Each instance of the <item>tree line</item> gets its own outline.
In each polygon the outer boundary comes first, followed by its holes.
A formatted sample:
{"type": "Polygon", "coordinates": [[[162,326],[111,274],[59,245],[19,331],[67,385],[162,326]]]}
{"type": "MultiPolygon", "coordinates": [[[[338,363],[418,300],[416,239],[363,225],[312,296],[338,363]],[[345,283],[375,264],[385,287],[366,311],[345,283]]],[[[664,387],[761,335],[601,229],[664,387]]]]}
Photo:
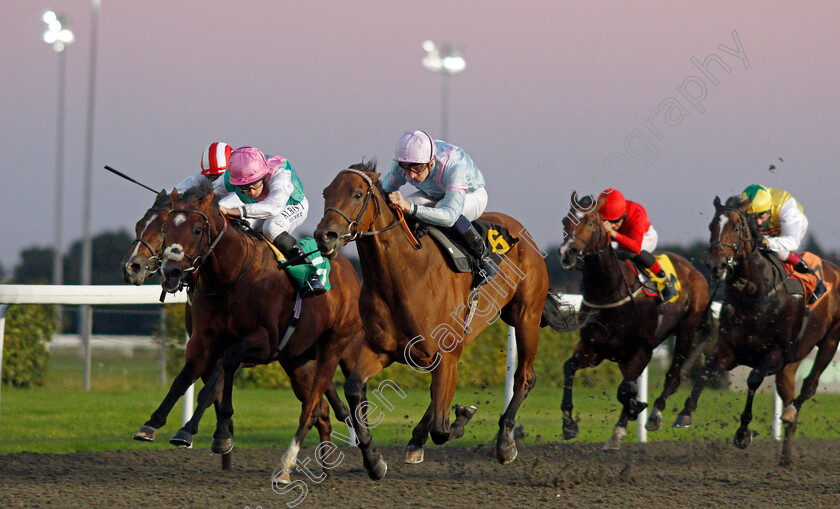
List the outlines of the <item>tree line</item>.
{"type": "MultiPolygon", "coordinates": [[[[116,285],[125,284],[122,279],[121,261],[135,237],[126,230],[99,233],[92,238],[92,258],[91,285],[116,285]]],[[[128,334],[149,335],[159,324],[159,313],[149,306],[116,305],[94,307],[94,334],[128,334]]],[[[20,254],[21,262],[14,267],[9,278],[0,264],[0,281],[12,284],[51,284],[54,248],[38,246],[23,249],[20,254]]],[[[562,269],[558,254],[558,245],[547,247],[546,263],[551,288],[561,293],[580,293],[580,272],[562,269]]],[[[698,241],[686,246],[670,245],[660,246],[660,250],[674,252],[686,258],[708,278],[709,274],[706,265],[709,243],[698,241]]],[[[82,240],[75,241],[62,257],[64,278],[64,284],[80,284],[82,240]]],[[[809,235],[802,248],[840,266],[840,252],[823,250],[813,235],[809,235]]],[[[62,331],[73,332],[77,330],[78,318],[72,306],[65,306],[61,327],[62,331]]],[[[350,248],[345,253],[361,276],[355,250],[350,248]]],[[[147,280],[147,284],[160,284],[155,276],[147,280]]]]}

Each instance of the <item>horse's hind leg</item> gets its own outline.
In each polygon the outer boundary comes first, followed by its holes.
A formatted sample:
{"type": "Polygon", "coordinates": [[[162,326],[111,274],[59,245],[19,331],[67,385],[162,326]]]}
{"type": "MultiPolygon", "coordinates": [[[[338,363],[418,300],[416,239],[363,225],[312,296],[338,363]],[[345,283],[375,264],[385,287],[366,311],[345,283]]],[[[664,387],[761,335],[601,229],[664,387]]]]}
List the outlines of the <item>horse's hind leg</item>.
{"type": "Polygon", "coordinates": [[[797,419],[797,410],[792,403],[794,398],[795,385],[795,375],[800,362],[786,365],[781,372],[776,375],[776,385],[777,391],[785,406],[781,419],[784,424],[785,429],[785,433],[781,457],[779,462],[780,466],[788,466],[791,462],[791,447],[797,419]]]}
{"type": "Polygon", "coordinates": [[[220,382],[222,374],[221,362],[218,361],[213,371],[207,376],[203,377],[204,381],[204,385],[197,396],[196,407],[189,421],[170,438],[170,443],[175,446],[184,447],[192,447],[193,436],[198,433],[198,425],[204,413],[209,406],[220,399],[221,394],[220,390],[221,386],[220,382]]]}
{"type": "Polygon", "coordinates": [[[689,396],[686,400],[682,409],[675,420],[673,427],[678,428],[687,428],[692,426],[692,413],[696,410],[699,398],[707,382],[714,376],[724,370],[728,370],[732,368],[734,364],[734,356],[730,347],[718,343],[717,347],[709,357],[707,361],[699,371],[696,379],[689,396]]]}
{"type": "Polygon", "coordinates": [[[662,412],[666,407],[667,400],[679,387],[681,383],[681,373],[683,364],[691,352],[696,331],[697,325],[680,325],[676,337],[672,361],[666,374],[662,393],[656,398],[645,426],[648,431],[656,431],[662,428],[662,412]]]}
{"type": "MultiPolygon", "coordinates": [[[[517,368],[514,374],[513,394],[511,400],[499,420],[499,431],[497,436],[496,451],[497,460],[502,464],[508,464],[515,460],[518,453],[514,436],[515,418],[519,408],[536,382],[536,378],[533,368],[538,342],[540,315],[533,316],[536,306],[529,307],[517,313],[524,305],[518,303],[503,310],[502,318],[508,323],[514,322],[517,346],[517,368]]],[[[539,306],[539,314],[543,306],[539,306]]]]}
{"type": "Polygon", "coordinates": [[[345,395],[350,409],[350,413],[358,442],[358,446],[362,452],[364,465],[369,476],[374,480],[381,480],[387,472],[387,464],[373,444],[372,437],[369,431],[366,414],[362,409],[367,408],[366,382],[392,362],[388,355],[380,355],[373,351],[365,339],[354,371],[347,379],[345,385],[345,395]]]}

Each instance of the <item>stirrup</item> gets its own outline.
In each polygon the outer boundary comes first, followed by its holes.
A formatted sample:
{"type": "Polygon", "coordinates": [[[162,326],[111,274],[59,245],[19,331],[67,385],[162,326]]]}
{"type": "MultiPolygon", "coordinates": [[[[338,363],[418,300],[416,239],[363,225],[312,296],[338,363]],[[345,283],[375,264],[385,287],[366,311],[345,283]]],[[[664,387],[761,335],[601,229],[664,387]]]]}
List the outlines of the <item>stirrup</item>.
{"type": "Polygon", "coordinates": [[[825,285],[821,279],[817,279],[817,284],[814,290],[810,296],[808,301],[808,305],[812,305],[818,300],[826,293],[827,289],[825,285]]]}
{"type": "Polygon", "coordinates": [[[663,287],[659,290],[660,298],[662,303],[666,303],[672,300],[677,296],[677,292],[675,284],[672,277],[671,279],[665,279],[663,287]]]}
{"type": "Polygon", "coordinates": [[[490,259],[489,255],[486,255],[480,259],[479,264],[479,275],[483,278],[485,282],[489,282],[494,278],[498,271],[497,267],[490,259]]]}
{"type": "Polygon", "coordinates": [[[316,275],[305,281],[302,285],[299,291],[301,298],[306,298],[320,295],[326,292],[326,288],[320,280],[316,275]]]}

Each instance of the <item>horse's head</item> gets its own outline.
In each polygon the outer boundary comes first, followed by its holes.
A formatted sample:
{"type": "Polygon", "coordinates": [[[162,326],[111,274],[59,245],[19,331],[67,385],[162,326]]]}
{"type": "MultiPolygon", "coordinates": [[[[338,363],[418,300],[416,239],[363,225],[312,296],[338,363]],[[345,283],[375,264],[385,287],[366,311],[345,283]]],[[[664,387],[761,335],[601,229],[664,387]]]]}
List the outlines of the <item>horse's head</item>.
{"type": "Polygon", "coordinates": [[[355,164],[339,172],[330,185],[324,189],[323,194],[325,205],[324,214],[313,235],[321,253],[329,258],[334,258],[342,246],[356,239],[361,232],[371,230],[377,218],[385,206],[379,185],[379,175],[376,171],[376,160],[355,164]]]}
{"type": "Polygon", "coordinates": [[[599,252],[608,245],[610,236],[603,224],[598,212],[605,200],[601,199],[596,202],[592,196],[586,195],[579,198],[574,191],[571,196],[571,205],[570,212],[563,218],[564,241],[559,250],[562,266],[567,269],[575,268],[580,257],[599,252]]]}
{"type": "Polygon", "coordinates": [[[755,225],[746,212],[749,201],[743,200],[737,195],[729,198],[724,206],[718,197],[714,198],[715,213],[709,226],[710,236],[709,258],[707,265],[713,278],[717,280],[724,280],[731,276],[737,264],[751,254],[755,247],[755,225]]]}
{"type": "Polygon", "coordinates": [[[164,250],[161,271],[163,277],[162,286],[165,291],[172,293],[180,289],[184,276],[197,270],[212,249],[214,240],[211,224],[211,218],[219,214],[217,206],[213,201],[212,185],[207,181],[198,187],[187,191],[181,198],[174,188],[171,195],[171,208],[163,227],[164,250]]]}
{"type": "Polygon", "coordinates": [[[123,258],[122,267],[124,282],[141,286],[146,279],[160,269],[160,253],[163,243],[162,228],[171,207],[171,196],[163,189],[158,195],[152,207],[148,209],[143,217],[136,223],[135,230],[136,236],[129,250],[123,258]]]}

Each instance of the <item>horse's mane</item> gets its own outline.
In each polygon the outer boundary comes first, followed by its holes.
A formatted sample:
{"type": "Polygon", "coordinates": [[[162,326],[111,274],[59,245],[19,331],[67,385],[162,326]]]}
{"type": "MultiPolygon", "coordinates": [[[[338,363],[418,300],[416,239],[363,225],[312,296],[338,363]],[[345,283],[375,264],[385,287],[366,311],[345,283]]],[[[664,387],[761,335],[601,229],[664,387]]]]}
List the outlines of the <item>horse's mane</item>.
{"type": "Polygon", "coordinates": [[[347,168],[350,169],[371,173],[370,177],[376,187],[382,195],[386,194],[383,188],[380,176],[377,172],[377,161],[375,157],[367,162],[363,161],[359,163],[354,163],[347,168]]]}
{"type": "Polygon", "coordinates": [[[740,194],[738,195],[733,195],[726,200],[724,207],[740,210],[744,215],[747,221],[747,224],[753,236],[762,236],[761,229],[757,222],[755,215],[746,213],[746,209],[751,200],[747,199],[742,199],[740,194]]]}
{"type": "MultiPolygon", "coordinates": [[[[198,185],[187,190],[183,194],[179,195],[179,200],[183,203],[191,203],[196,202],[204,198],[208,195],[213,193],[213,183],[207,179],[203,179],[198,185]]],[[[217,208],[220,197],[214,197],[211,206],[217,208]]]]}

